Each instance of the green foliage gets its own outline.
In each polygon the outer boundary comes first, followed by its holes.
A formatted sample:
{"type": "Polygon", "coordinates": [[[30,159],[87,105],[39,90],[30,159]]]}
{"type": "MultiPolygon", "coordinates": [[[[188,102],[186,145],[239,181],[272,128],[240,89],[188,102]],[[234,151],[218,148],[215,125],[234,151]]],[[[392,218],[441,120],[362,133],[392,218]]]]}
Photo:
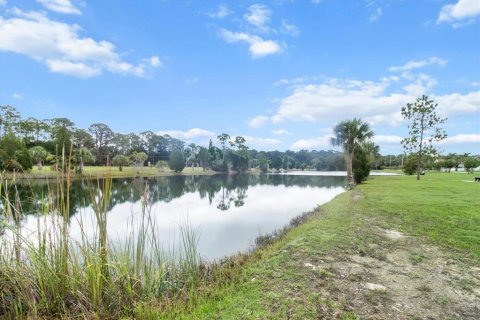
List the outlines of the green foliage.
{"type": "Polygon", "coordinates": [[[265,158],[263,158],[259,160],[259,168],[261,171],[261,172],[265,173],[267,172],[269,167],[269,163],[267,159],[265,158]]]}
{"type": "Polygon", "coordinates": [[[32,168],[32,160],[29,152],[24,143],[19,139],[11,132],[9,132],[0,139],[0,168],[8,171],[29,170],[32,168]]]}
{"type": "Polygon", "coordinates": [[[148,157],[146,153],[142,152],[133,152],[131,156],[132,162],[136,167],[143,167],[145,162],[146,161],[148,157]]]}
{"type": "Polygon", "coordinates": [[[437,115],[436,110],[438,104],[433,101],[428,99],[428,96],[422,95],[413,103],[408,103],[407,106],[402,108],[401,113],[404,118],[411,121],[409,125],[409,137],[405,138],[401,142],[406,151],[410,153],[414,152],[418,154],[416,172],[417,170],[417,180],[420,180],[420,172],[422,164],[422,159],[424,154],[430,155],[435,154],[436,151],[432,143],[444,140],[447,136],[444,130],[439,125],[445,122],[447,118],[442,118],[437,115]],[[427,134],[433,132],[429,135],[427,134]]]}
{"type": "Polygon", "coordinates": [[[83,147],[83,148],[76,149],[73,154],[75,164],[79,164],[82,163],[87,165],[92,164],[94,163],[96,159],[92,152],[88,149],[83,147]]]}
{"type": "Polygon", "coordinates": [[[464,166],[466,171],[469,172],[473,172],[473,169],[479,166],[480,166],[480,160],[474,157],[470,156],[464,159],[464,166]]]}
{"type": "Polygon", "coordinates": [[[49,155],[48,151],[43,147],[41,146],[36,146],[29,149],[29,150],[31,157],[31,159],[37,164],[39,171],[42,167],[43,163],[47,158],[49,155]]]}
{"type": "Polygon", "coordinates": [[[331,144],[334,146],[341,146],[347,156],[346,158],[347,166],[347,180],[349,185],[353,185],[353,165],[354,151],[373,137],[374,135],[373,131],[371,131],[369,124],[359,119],[355,118],[352,120],[340,121],[334,128],[334,136],[331,140],[331,144]]]}
{"type": "Polygon", "coordinates": [[[411,155],[407,157],[407,158],[404,162],[403,168],[403,172],[407,175],[412,175],[416,173],[417,169],[418,156],[416,155],[411,155]]]}
{"type": "Polygon", "coordinates": [[[354,180],[356,184],[359,184],[366,180],[369,175],[370,171],[370,165],[368,157],[367,156],[367,152],[362,148],[360,147],[355,149],[354,153],[353,164],[353,172],[354,180]]]}
{"type": "Polygon", "coordinates": [[[128,166],[130,164],[130,160],[127,156],[121,155],[117,155],[113,157],[112,162],[113,165],[119,167],[119,171],[122,171],[124,166],[128,166]]]}
{"type": "Polygon", "coordinates": [[[181,172],[185,167],[185,160],[183,156],[183,154],[180,150],[176,149],[171,152],[169,161],[169,165],[170,169],[176,172],[181,172]]]}
{"type": "Polygon", "coordinates": [[[217,172],[221,172],[225,173],[229,171],[228,164],[226,160],[223,160],[220,159],[212,161],[211,165],[211,169],[217,172]]]}

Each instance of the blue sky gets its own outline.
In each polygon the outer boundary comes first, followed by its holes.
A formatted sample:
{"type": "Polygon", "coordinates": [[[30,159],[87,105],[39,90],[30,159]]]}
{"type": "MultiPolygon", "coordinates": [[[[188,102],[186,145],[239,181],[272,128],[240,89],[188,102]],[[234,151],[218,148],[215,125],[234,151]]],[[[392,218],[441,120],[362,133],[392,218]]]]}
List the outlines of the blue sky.
{"type": "Polygon", "coordinates": [[[399,141],[409,130],[400,115],[400,108],[425,92],[439,103],[439,112],[449,118],[444,127],[450,137],[438,146],[445,152],[468,152],[480,154],[480,2],[476,0],[363,0],[353,1],[317,0],[227,1],[162,0],[136,1],[41,0],[22,1],[0,0],[0,103],[16,106],[24,115],[40,118],[67,117],[84,129],[94,122],[105,122],[115,131],[124,133],[150,130],[202,144],[222,132],[245,136],[250,147],[267,150],[331,149],[328,143],[332,127],[340,120],[360,117],[372,125],[383,154],[402,151],[399,141]]]}

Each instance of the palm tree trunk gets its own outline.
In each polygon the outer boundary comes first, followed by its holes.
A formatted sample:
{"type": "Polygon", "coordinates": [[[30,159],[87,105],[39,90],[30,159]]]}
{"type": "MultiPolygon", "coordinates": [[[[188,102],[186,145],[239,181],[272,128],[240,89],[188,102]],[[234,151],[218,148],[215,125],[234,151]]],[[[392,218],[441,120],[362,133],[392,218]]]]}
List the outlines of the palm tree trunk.
{"type": "Polygon", "coordinates": [[[347,182],[349,186],[353,185],[353,151],[347,154],[347,182]]]}

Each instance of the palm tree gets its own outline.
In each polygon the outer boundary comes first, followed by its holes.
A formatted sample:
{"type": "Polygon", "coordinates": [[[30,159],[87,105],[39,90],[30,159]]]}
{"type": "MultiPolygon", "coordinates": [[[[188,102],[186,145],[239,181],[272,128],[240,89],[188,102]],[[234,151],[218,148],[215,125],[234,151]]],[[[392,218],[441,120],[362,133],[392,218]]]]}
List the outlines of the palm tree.
{"type": "Polygon", "coordinates": [[[334,135],[336,136],[331,139],[331,144],[334,146],[341,146],[346,154],[347,170],[347,181],[349,186],[353,186],[354,182],[352,172],[353,157],[355,148],[364,143],[368,140],[373,137],[374,133],[370,129],[369,123],[362,122],[361,119],[354,118],[353,120],[340,121],[334,128],[334,135]]]}

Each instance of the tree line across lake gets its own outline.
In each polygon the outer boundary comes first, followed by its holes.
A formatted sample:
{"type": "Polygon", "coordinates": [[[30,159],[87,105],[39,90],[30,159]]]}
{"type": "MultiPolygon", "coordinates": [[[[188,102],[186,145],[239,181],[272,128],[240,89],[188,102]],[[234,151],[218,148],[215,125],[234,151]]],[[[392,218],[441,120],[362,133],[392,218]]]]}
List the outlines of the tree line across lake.
{"type": "Polygon", "coordinates": [[[447,135],[439,125],[447,121],[436,114],[437,104],[424,95],[402,109],[402,114],[409,122],[409,136],[401,141],[406,154],[381,156],[379,147],[372,142],[374,134],[368,124],[358,119],[341,121],[334,128],[334,137],[331,142],[333,146],[340,146],[343,152],[331,150],[269,151],[259,151],[248,147],[246,139],[241,136],[232,137],[226,133],[219,134],[214,141],[210,140],[208,147],[185,142],[165,134],[158,134],[152,131],[145,131],[138,133],[116,133],[105,123],[94,123],[86,129],[77,128],[73,122],[66,118],[57,118],[42,120],[31,117],[23,118],[13,106],[0,106],[0,171],[29,171],[35,163],[40,170],[45,165],[51,166],[54,170],[66,170],[73,167],[76,172],[82,173],[85,165],[116,166],[121,171],[123,167],[132,165],[139,168],[147,165],[161,168],[168,167],[176,172],[180,172],[187,166],[200,167],[220,172],[236,171],[241,172],[251,168],[257,168],[262,171],[286,169],[313,169],[323,171],[347,171],[349,183],[360,182],[368,176],[370,169],[381,169],[385,167],[393,167],[402,168],[407,175],[417,173],[418,180],[422,169],[457,169],[461,166],[469,172],[480,165],[479,157],[468,154],[457,154],[439,155],[431,143],[444,139],[447,135]]]}
{"type": "MultiPolygon", "coordinates": [[[[148,164],[160,167],[169,167],[175,171],[182,171],[185,166],[196,166],[224,173],[229,170],[244,171],[250,168],[258,168],[264,171],[286,169],[312,169],[330,171],[346,170],[346,166],[343,152],[331,150],[325,151],[308,150],[292,151],[260,151],[248,148],[246,139],[240,136],[232,137],[225,133],[219,134],[215,141],[210,140],[209,145],[204,147],[177,139],[166,134],[162,135],[149,131],[138,133],[116,133],[105,123],[94,123],[86,129],[77,128],[73,122],[66,118],[57,118],[42,120],[31,117],[23,118],[13,106],[0,106],[0,169],[8,171],[29,171],[35,164],[40,170],[44,166],[50,166],[57,170],[65,169],[69,161],[77,172],[82,172],[85,165],[94,165],[99,166],[112,165],[120,168],[131,165],[141,167],[148,164]]],[[[371,143],[367,151],[371,168],[381,168],[382,164],[378,146],[371,143]]]]}

